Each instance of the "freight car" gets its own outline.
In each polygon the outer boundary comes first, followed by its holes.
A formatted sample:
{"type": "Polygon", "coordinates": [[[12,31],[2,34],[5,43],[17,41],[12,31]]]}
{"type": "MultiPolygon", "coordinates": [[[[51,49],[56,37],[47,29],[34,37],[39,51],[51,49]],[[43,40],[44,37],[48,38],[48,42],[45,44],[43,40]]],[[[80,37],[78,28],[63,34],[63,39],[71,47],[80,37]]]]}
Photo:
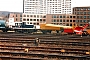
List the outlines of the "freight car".
{"type": "Polygon", "coordinates": [[[55,32],[60,34],[60,31],[62,33],[63,32],[69,34],[75,34],[73,33],[81,35],[83,34],[84,35],[88,35],[87,31],[85,31],[86,27],[89,26],[89,23],[81,27],[79,26],[73,28],[72,26],[64,26],[60,25],[48,24],[41,24],[37,26],[38,25],[32,25],[34,24],[27,25],[26,23],[22,22],[21,25],[12,27],[13,28],[9,28],[7,24],[6,25],[6,21],[2,20],[0,20],[0,30],[2,30],[4,32],[11,31],[12,30],[16,32],[27,33],[39,32],[37,31],[44,33],[42,34],[52,33],[52,31],[56,31],[55,32]]]}
{"type": "Polygon", "coordinates": [[[22,23],[21,25],[13,27],[13,30],[16,32],[25,33],[23,32],[30,33],[35,32],[35,30],[36,30],[34,25],[33,24],[27,25],[22,23]]]}
{"type": "Polygon", "coordinates": [[[5,20],[0,20],[0,30],[3,30],[1,31],[6,32],[12,30],[12,28],[9,28],[9,27],[6,22],[5,20]]]}
{"type": "Polygon", "coordinates": [[[84,35],[88,35],[90,34],[86,31],[85,30],[89,25],[89,23],[87,23],[87,24],[81,27],[82,26],[77,26],[73,28],[72,26],[64,26],[60,25],[48,24],[40,24],[40,26],[33,25],[29,25],[23,24],[19,27],[18,28],[14,28],[14,29],[16,32],[20,32],[24,33],[25,32],[30,33],[40,31],[44,34],[51,33],[53,32],[51,31],[57,31],[55,32],[60,34],[60,31],[62,33],[63,32],[69,34],[73,34],[84,35]]]}
{"type": "Polygon", "coordinates": [[[26,32],[27,33],[38,32],[38,31],[43,33],[44,34],[51,33],[52,31],[56,31],[58,34],[60,30],[61,32],[60,26],[59,25],[49,24],[45,24],[35,25],[31,24],[29,25],[25,24],[21,24],[21,26],[15,27],[12,29],[16,32],[22,32],[22,33],[26,32]]]}
{"type": "Polygon", "coordinates": [[[68,33],[68,34],[72,33],[73,29],[73,27],[69,26],[58,25],[50,24],[40,24],[40,28],[44,33],[48,32],[51,33],[52,31],[56,31],[56,33],[63,32],[68,33]],[[69,30],[71,31],[66,31],[69,30]]]}
{"type": "Polygon", "coordinates": [[[33,32],[33,30],[35,30],[34,25],[27,25],[25,23],[23,23],[21,25],[18,25],[18,26],[9,27],[8,23],[6,23],[6,20],[0,20],[0,30],[2,30],[3,32],[7,32],[7,31],[24,32],[28,31],[28,32],[33,32]],[[30,30],[30,31],[29,31],[30,30]]]}
{"type": "Polygon", "coordinates": [[[60,32],[64,32],[69,34],[74,33],[73,28],[74,27],[68,26],[57,25],[51,24],[40,24],[39,26],[35,25],[31,25],[30,23],[30,25],[22,24],[21,26],[14,28],[13,27],[14,31],[19,32],[25,33],[23,32],[30,33],[40,31],[44,34],[51,33],[54,31],[56,33],[60,34],[60,32]]]}
{"type": "Polygon", "coordinates": [[[26,33],[30,33],[40,31],[44,34],[51,33],[53,32],[51,31],[55,31],[56,33],[63,32],[63,31],[68,33],[72,33],[72,29],[73,31],[72,27],[68,26],[57,25],[51,24],[47,24],[33,25],[34,24],[27,25],[26,23],[22,22],[22,24],[17,26],[15,26],[11,28],[10,29],[8,25],[7,25],[5,20],[0,20],[0,30],[4,31],[2,32],[12,31],[12,30],[16,32],[26,33]],[[70,30],[70,31],[69,32],[69,30],[70,30]]]}

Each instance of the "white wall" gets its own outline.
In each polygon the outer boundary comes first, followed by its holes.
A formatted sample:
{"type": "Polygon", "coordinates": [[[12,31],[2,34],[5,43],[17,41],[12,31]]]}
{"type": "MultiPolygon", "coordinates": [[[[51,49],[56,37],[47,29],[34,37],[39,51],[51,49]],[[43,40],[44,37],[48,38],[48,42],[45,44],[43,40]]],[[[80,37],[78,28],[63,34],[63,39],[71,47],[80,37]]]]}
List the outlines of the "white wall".
{"type": "Polygon", "coordinates": [[[13,25],[14,27],[15,25],[14,18],[9,18],[9,20],[8,24],[11,29],[13,25]]]}

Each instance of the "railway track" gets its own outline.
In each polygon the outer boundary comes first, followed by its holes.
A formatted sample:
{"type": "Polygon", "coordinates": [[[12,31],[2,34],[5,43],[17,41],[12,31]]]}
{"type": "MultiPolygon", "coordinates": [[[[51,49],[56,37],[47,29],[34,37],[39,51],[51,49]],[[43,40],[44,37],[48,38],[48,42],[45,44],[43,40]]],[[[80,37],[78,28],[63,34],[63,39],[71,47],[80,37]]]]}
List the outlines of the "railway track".
{"type": "Polygon", "coordinates": [[[66,36],[48,35],[40,35],[26,34],[10,33],[1,33],[0,36],[0,58],[3,60],[7,59],[8,60],[15,60],[13,59],[18,60],[70,60],[75,59],[84,60],[82,59],[86,60],[89,60],[90,58],[90,38],[87,36],[79,37],[81,36],[64,35],[66,36]],[[39,38],[40,42],[39,41],[37,46],[35,42],[37,40],[34,38],[39,38]]]}

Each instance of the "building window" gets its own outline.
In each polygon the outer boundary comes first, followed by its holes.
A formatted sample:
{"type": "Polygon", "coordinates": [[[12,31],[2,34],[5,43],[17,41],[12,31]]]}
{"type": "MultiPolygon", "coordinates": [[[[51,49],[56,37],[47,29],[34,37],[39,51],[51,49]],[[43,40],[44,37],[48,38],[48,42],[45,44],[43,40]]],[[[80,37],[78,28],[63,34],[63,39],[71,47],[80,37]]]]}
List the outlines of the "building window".
{"type": "Polygon", "coordinates": [[[86,17],[89,18],[89,16],[86,17]]]}
{"type": "Polygon", "coordinates": [[[33,17],[31,14],[30,17],[33,17]]]}
{"type": "Polygon", "coordinates": [[[84,16],[84,19],[86,19],[86,16],[84,16]]]}
{"type": "Polygon", "coordinates": [[[17,17],[16,20],[17,21],[18,21],[17,17]]]}
{"type": "Polygon", "coordinates": [[[59,16],[56,17],[59,18],[59,16]]]}
{"type": "Polygon", "coordinates": [[[62,18],[62,16],[59,17],[62,18]]]}
{"type": "Polygon", "coordinates": [[[39,21],[39,19],[36,20],[39,21]]]}
{"type": "Polygon", "coordinates": [[[65,16],[62,17],[65,18],[65,16]]]}
{"type": "Polygon", "coordinates": [[[52,21],[53,22],[54,22],[53,18],[52,21]]]}
{"type": "Polygon", "coordinates": [[[90,19],[90,16],[89,17],[90,19]]]}
{"type": "Polygon", "coordinates": [[[26,15],[23,16],[26,17],[26,15]]]}
{"type": "Polygon", "coordinates": [[[86,12],[83,13],[86,14],[86,12]]]}
{"type": "Polygon", "coordinates": [[[79,21],[82,22],[82,20],[79,21]]]}
{"type": "Polygon", "coordinates": [[[72,20],[69,21],[72,22],[72,20]]]}
{"type": "Polygon", "coordinates": [[[76,13],[79,14],[79,12],[76,13]]]}
{"type": "Polygon", "coordinates": [[[59,21],[62,22],[62,20],[59,21]]]}
{"type": "Polygon", "coordinates": [[[26,23],[29,24],[29,22],[26,23]]]}
{"type": "Polygon", "coordinates": [[[83,26],[83,24],[80,24],[80,26],[83,26]]]}
{"type": "Polygon", "coordinates": [[[66,24],[66,26],[69,26],[69,24],[66,24]]]}
{"type": "Polygon", "coordinates": [[[69,17],[72,18],[72,16],[69,17]]]}
{"type": "Polygon", "coordinates": [[[17,18],[17,13],[16,16],[17,18]]]}
{"type": "Polygon", "coordinates": [[[39,18],[39,15],[37,15],[37,18],[39,18]]]}
{"type": "Polygon", "coordinates": [[[69,18],[69,16],[66,17],[69,18]]]}
{"type": "Polygon", "coordinates": [[[53,17],[54,18],[56,18],[55,14],[53,17]]]}
{"type": "Polygon", "coordinates": [[[36,21],[36,19],[33,20],[36,21]]]}
{"type": "Polygon", "coordinates": [[[20,18],[20,22],[22,22],[22,18],[20,18]]]}
{"type": "Polygon", "coordinates": [[[66,21],[69,22],[69,20],[66,21]]]}
{"type": "Polygon", "coordinates": [[[62,21],[65,22],[65,20],[62,21]]]}
{"type": "Polygon", "coordinates": [[[83,12],[80,12],[80,14],[83,14],[83,12]]]}
{"type": "Polygon", "coordinates": [[[57,19],[57,22],[59,22],[59,19],[57,19]]]}
{"type": "Polygon", "coordinates": [[[75,16],[72,17],[75,18],[75,16]]]}
{"type": "Polygon", "coordinates": [[[26,19],[23,19],[23,21],[26,21],[26,19]]]}
{"type": "Polygon", "coordinates": [[[36,25],[36,23],[33,24],[36,25]]]}
{"type": "Polygon", "coordinates": [[[76,22],[79,22],[79,20],[76,20],[76,22]]]}
{"type": "Polygon", "coordinates": [[[89,22],[89,20],[86,21],[89,22]]]}
{"type": "Polygon", "coordinates": [[[72,24],[69,25],[72,26],[72,24]]]}
{"type": "Polygon", "coordinates": [[[78,15],[82,14],[82,12],[77,12],[78,15]]]}
{"type": "Polygon", "coordinates": [[[29,21],[29,19],[26,20],[29,21]]]}
{"type": "Polygon", "coordinates": [[[90,8],[87,9],[90,10],[90,8]]]}
{"type": "Polygon", "coordinates": [[[29,15],[26,16],[29,17],[29,15]]]}
{"type": "Polygon", "coordinates": [[[31,22],[30,24],[32,24],[31,22]]]}
{"type": "Polygon", "coordinates": [[[90,12],[87,13],[90,14],[90,12]]]}
{"type": "Polygon", "coordinates": [[[80,8],[77,8],[77,10],[80,10],[80,8]]]}
{"type": "Polygon", "coordinates": [[[87,20],[87,22],[90,22],[90,20],[87,20]]]}
{"type": "Polygon", "coordinates": [[[86,8],[83,8],[83,10],[86,10],[86,8]]]}
{"type": "Polygon", "coordinates": [[[75,20],[72,21],[75,22],[75,20]]]}
{"type": "Polygon", "coordinates": [[[42,21],[42,19],[39,20],[42,21]]]}
{"type": "Polygon", "coordinates": [[[76,17],[79,18],[79,16],[76,17]]]}
{"type": "Polygon", "coordinates": [[[29,20],[32,21],[32,19],[29,20]]]}
{"type": "Polygon", "coordinates": [[[44,22],[47,20],[43,19],[44,22]]]}
{"type": "Polygon", "coordinates": [[[83,22],[88,22],[85,20],[83,20],[83,22]]]}
{"type": "Polygon", "coordinates": [[[20,17],[22,17],[22,14],[20,14],[20,17]]]}
{"type": "Polygon", "coordinates": [[[42,15],[39,17],[42,18],[42,15]]]}
{"type": "Polygon", "coordinates": [[[33,16],[36,17],[36,15],[33,16]]]}
{"type": "Polygon", "coordinates": [[[56,20],[53,21],[56,22],[56,20]]]}
{"type": "Polygon", "coordinates": [[[79,18],[84,18],[81,16],[79,16],[79,18]]]}
{"type": "Polygon", "coordinates": [[[46,18],[46,16],[43,16],[43,18],[46,18]]]}
{"type": "Polygon", "coordinates": [[[39,25],[39,23],[36,24],[39,25]]]}

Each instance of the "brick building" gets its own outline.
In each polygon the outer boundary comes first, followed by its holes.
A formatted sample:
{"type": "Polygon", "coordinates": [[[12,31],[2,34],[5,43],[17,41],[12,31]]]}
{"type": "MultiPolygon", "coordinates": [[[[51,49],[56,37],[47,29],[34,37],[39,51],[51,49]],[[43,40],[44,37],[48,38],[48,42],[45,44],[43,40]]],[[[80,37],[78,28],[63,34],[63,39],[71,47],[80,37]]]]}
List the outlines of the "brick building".
{"type": "Polygon", "coordinates": [[[26,22],[24,23],[29,24],[39,25],[41,23],[46,23],[46,14],[23,14],[22,17],[22,22],[26,22]]]}
{"type": "Polygon", "coordinates": [[[10,13],[9,16],[9,18],[14,18],[14,22],[22,22],[22,13],[10,13]]]}
{"type": "Polygon", "coordinates": [[[68,14],[23,14],[22,18],[22,22],[26,22],[26,24],[30,24],[39,25],[41,23],[54,24],[59,25],[72,26],[73,22],[75,24],[76,19],[76,15],[68,14]]]}
{"type": "Polygon", "coordinates": [[[9,16],[8,22],[7,20],[9,26],[12,27],[13,26],[17,26],[21,24],[22,22],[22,13],[10,13],[9,16]]]}
{"type": "Polygon", "coordinates": [[[48,21],[52,24],[60,25],[69,26],[73,26],[71,25],[75,24],[76,19],[76,15],[68,14],[48,14],[47,17],[47,21],[48,21]]]}
{"type": "Polygon", "coordinates": [[[87,7],[74,7],[73,10],[73,14],[77,15],[76,16],[76,21],[77,25],[82,26],[89,22],[90,22],[90,5],[89,7],[85,6],[87,7]]]}

